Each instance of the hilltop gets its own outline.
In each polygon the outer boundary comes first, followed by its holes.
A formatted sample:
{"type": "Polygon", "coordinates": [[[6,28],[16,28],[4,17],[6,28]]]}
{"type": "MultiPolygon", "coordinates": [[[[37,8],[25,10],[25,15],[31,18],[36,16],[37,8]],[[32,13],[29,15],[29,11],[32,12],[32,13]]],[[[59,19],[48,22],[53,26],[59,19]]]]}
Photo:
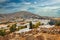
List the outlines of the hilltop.
{"type": "Polygon", "coordinates": [[[43,19],[50,19],[52,17],[43,17],[33,13],[25,11],[22,11],[13,13],[5,14],[0,14],[0,21],[2,19],[6,20],[10,20],[16,18],[23,18],[27,19],[32,18],[43,19]]]}

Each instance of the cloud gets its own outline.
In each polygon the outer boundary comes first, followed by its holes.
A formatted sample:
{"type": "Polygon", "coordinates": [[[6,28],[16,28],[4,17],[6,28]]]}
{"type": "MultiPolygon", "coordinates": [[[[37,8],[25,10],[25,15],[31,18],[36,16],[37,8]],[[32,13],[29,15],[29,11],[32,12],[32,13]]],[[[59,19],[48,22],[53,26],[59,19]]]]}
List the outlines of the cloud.
{"type": "Polygon", "coordinates": [[[10,1],[8,0],[0,0],[0,3],[7,2],[5,1],[10,1]]]}
{"type": "Polygon", "coordinates": [[[60,2],[60,0],[52,0],[52,1],[57,3],[60,2]]]}
{"type": "Polygon", "coordinates": [[[30,2],[26,2],[23,4],[28,4],[26,5],[32,4],[30,2]]]}

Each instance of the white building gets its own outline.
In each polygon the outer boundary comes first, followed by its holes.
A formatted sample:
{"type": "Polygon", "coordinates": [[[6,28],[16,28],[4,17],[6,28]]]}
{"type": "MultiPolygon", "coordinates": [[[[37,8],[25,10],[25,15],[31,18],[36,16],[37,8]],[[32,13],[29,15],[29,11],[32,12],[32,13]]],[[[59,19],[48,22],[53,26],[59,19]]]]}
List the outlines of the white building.
{"type": "Polygon", "coordinates": [[[53,25],[42,25],[38,27],[42,28],[53,28],[55,26],[53,25]]]}
{"type": "Polygon", "coordinates": [[[18,26],[16,27],[20,26],[24,26],[27,25],[27,28],[22,29],[16,32],[17,33],[27,32],[31,30],[30,28],[29,30],[30,26],[29,23],[27,23],[23,25],[17,24],[18,26]]]}
{"type": "Polygon", "coordinates": [[[27,26],[28,29],[30,27],[29,23],[22,24],[18,23],[17,22],[17,27],[22,26],[27,26]]]}
{"type": "Polygon", "coordinates": [[[7,26],[9,25],[0,25],[0,30],[1,28],[8,29],[7,26]]]}
{"type": "Polygon", "coordinates": [[[39,21],[45,25],[49,24],[47,23],[51,21],[49,20],[40,19],[39,21]]]}

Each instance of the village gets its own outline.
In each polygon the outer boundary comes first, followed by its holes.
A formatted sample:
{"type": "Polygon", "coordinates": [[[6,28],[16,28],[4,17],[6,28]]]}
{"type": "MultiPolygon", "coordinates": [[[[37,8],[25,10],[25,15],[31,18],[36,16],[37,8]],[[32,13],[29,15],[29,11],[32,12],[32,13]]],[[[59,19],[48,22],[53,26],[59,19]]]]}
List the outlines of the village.
{"type": "MultiPolygon", "coordinates": [[[[45,40],[43,38],[35,38],[38,37],[39,35],[42,35],[43,33],[47,33],[47,34],[59,34],[60,33],[60,27],[59,28],[58,27],[56,27],[56,25],[55,25],[55,21],[53,21],[49,19],[32,19],[31,17],[30,19],[17,19],[18,20],[12,21],[12,22],[7,22],[7,23],[0,23],[0,40],[45,40]],[[8,38],[5,38],[8,37],[8,38]],[[32,36],[30,37],[30,36],[32,36]],[[26,37],[25,37],[26,36],[26,37]],[[27,37],[28,37],[28,38],[27,37]],[[32,37],[32,38],[31,38],[32,37]]],[[[60,26],[60,24],[57,24],[58,26],[60,26]]],[[[45,35],[45,34],[44,34],[45,35]]],[[[46,39],[46,38],[45,38],[46,39]]],[[[53,39],[52,39],[53,40],[53,39]]]]}
{"type": "MultiPolygon", "coordinates": [[[[20,20],[16,20],[16,22],[10,22],[5,24],[5,23],[2,23],[0,24],[0,29],[6,29],[6,30],[9,29],[12,25],[15,25],[16,26],[16,28],[19,28],[19,27],[24,27],[23,29],[25,29],[24,31],[26,31],[26,29],[29,29],[30,28],[30,22],[31,22],[31,24],[33,24],[33,27],[34,25],[37,25],[38,27],[41,27],[41,28],[51,28],[51,27],[54,27],[54,25],[51,25],[49,24],[50,20],[46,20],[46,19],[44,20],[44,19],[26,19],[26,20],[20,19],[20,20]]],[[[27,31],[28,31],[28,30],[27,31]]]]}

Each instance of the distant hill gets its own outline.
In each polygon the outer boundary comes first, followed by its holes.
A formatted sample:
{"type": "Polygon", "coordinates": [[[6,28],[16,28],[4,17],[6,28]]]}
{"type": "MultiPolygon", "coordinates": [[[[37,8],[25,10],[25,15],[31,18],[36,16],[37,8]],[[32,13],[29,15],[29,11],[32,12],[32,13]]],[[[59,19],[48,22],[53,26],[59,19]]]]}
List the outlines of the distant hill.
{"type": "Polygon", "coordinates": [[[3,19],[1,18],[5,19],[9,19],[20,18],[33,18],[44,19],[49,19],[49,17],[42,17],[36,14],[34,14],[30,12],[25,11],[21,11],[21,12],[12,13],[6,14],[0,14],[0,19],[3,19]]]}

